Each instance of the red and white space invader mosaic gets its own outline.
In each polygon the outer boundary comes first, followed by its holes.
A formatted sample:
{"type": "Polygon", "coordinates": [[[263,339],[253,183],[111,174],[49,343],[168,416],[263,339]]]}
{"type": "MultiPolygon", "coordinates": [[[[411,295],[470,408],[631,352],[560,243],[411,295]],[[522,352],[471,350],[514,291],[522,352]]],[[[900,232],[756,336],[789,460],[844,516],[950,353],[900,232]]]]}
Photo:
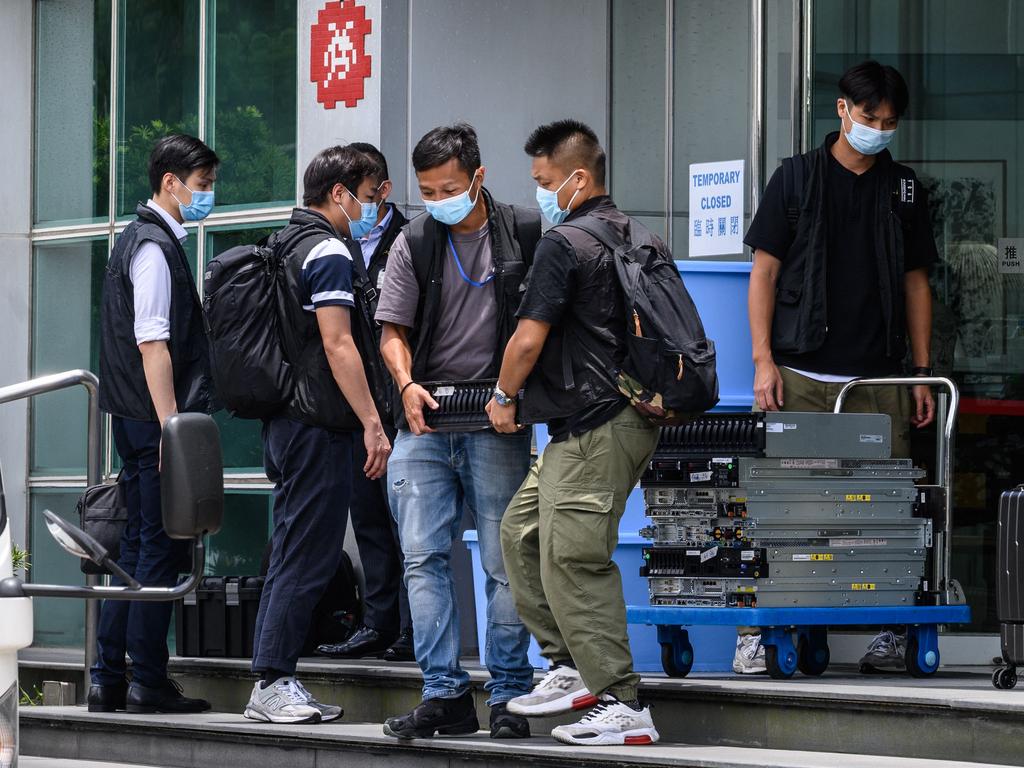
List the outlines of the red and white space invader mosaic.
{"type": "Polygon", "coordinates": [[[317,22],[311,28],[311,58],[310,79],[317,85],[317,100],[327,109],[334,109],[339,101],[347,107],[355,107],[358,101],[364,98],[364,82],[371,73],[371,58],[366,52],[366,37],[371,33],[372,19],[366,18],[364,6],[356,4],[355,0],[331,0],[318,12],[317,22]]]}

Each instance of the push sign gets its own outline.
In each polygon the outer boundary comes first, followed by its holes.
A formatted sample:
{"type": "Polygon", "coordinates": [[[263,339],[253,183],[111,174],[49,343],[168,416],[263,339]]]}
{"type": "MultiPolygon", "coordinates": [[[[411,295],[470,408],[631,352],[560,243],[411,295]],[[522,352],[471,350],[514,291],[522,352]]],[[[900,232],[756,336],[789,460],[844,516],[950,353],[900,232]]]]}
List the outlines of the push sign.
{"type": "Polygon", "coordinates": [[[689,254],[690,258],[707,256],[741,254],[743,250],[742,237],[744,194],[744,160],[693,164],[689,165],[689,254]]]}
{"type": "Polygon", "coordinates": [[[1024,273],[1024,238],[999,238],[997,242],[999,255],[1000,267],[1000,273],[1005,274],[1020,274],[1024,273]]]}

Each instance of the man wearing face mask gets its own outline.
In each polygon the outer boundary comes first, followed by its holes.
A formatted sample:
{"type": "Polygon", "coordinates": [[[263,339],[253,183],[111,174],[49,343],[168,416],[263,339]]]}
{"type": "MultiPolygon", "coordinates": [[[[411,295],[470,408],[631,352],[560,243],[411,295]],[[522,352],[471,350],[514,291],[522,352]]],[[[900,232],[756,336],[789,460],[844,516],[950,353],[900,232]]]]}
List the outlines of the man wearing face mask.
{"type": "Polygon", "coordinates": [[[379,377],[373,376],[374,351],[366,321],[362,257],[341,241],[376,221],[376,207],[368,201],[375,187],[376,167],[363,153],[349,147],[334,146],[318,153],[304,173],[304,208],[294,208],[288,225],[270,241],[284,261],[285,297],[282,321],[283,344],[292,367],[294,386],[291,398],[281,414],[263,422],[264,466],[274,489],[273,527],[269,565],[256,622],[252,670],[259,675],[243,714],[250,719],[274,723],[326,722],[341,717],[341,707],[318,703],[294,676],[297,662],[309,629],[313,611],[339,566],[352,487],[353,441],[362,440],[360,469],[370,481],[383,477],[391,447],[374,401],[381,402],[379,377]]]}
{"type": "MultiPolygon", "coordinates": [[[[821,147],[804,155],[786,159],[770,180],[744,242],[755,251],[749,291],[749,310],[755,368],[755,408],[767,410],[831,411],[841,386],[852,378],[901,375],[909,346],[911,374],[930,376],[931,296],[927,272],[937,258],[924,189],[911,169],[895,162],[887,149],[909,100],[907,85],[896,69],[871,60],[852,67],[840,78],[837,108],[840,130],[827,136],[821,147]]],[[[934,400],[927,386],[912,389],[913,405],[905,388],[857,388],[846,401],[845,410],[888,413],[892,419],[892,456],[910,456],[909,426],[924,427],[934,419],[934,400]]],[[[860,663],[862,671],[904,671],[905,638],[897,629],[882,630],[860,663]]],[[[733,669],[741,673],[764,672],[764,652],[754,631],[741,633],[733,669]]]]}
{"type": "Polygon", "coordinates": [[[491,737],[516,738],[530,735],[526,719],[506,712],[506,702],[532,688],[533,670],[527,658],[529,636],[515,610],[502,559],[499,528],[507,504],[526,475],[530,460],[530,431],[503,436],[488,430],[436,433],[426,426],[423,409],[438,407],[422,383],[433,381],[495,379],[507,340],[512,334],[522,285],[541,231],[537,212],[497,202],[483,186],[485,173],[475,131],[467,123],[431,130],[415,146],[412,161],[427,213],[409,222],[392,246],[376,318],[383,323],[382,353],[402,400],[395,413],[399,428],[389,469],[390,501],[398,522],[414,629],[414,651],[424,675],[423,702],[406,715],[387,720],[384,733],[401,738],[430,738],[437,732],[448,735],[474,732],[479,728],[468,676],[459,663],[460,636],[455,590],[449,560],[464,508],[473,511],[486,581],[488,627],[484,659],[492,678],[484,685],[489,694],[491,737]]]}
{"type": "MultiPolygon", "coordinates": [[[[518,317],[518,327],[506,348],[497,390],[516,393],[526,384],[520,410],[526,422],[546,421],[551,440],[508,507],[502,525],[502,546],[517,607],[552,668],[532,692],[509,702],[509,711],[532,717],[548,717],[594,707],[578,723],[556,727],[551,736],[565,743],[581,745],[651,744],[659,739],[648,708],[640,704],[626,628],[626,615],[620,573],[612,558],[626,501],[655,449],[660,431],[631,407],[618,386],[616,374],[625,358],[626,322],[624,303],[611,252],[596,238],[573,224],[599,226],[624,243],[641,227],[618,209],[605,190],[606,157],[592,129],[576,120],[563,120],[536,128],[526,142],[541,211],[555,225],[540,242],[518,317]]],[[[496,393],[487,407],[494,428],[502,433],[515,429],[515,410],[496,393]]]]}
{"type": "MultiPolygon", "coordinates": [[[[361,561],[365,587],[363,623],[343,643],[319,646],[318,652],[336,658],[355,658],[379,656],[387,661],[413,661],[411,616],[403,575],[403,561],[396,524],[387,501],[387,475],[372,481],[360,470],[366,456],[357,440],[354,444],[353,473],[353,488],[350,514],[361,561]]],[[[370,143],[354,142],[348,146],[363,153],[375,164],[377,170],[371,197],[374,224],[368,228],[362,221],[352,223],[352,232],[358,243],[371,286],[380,293],[391,247],[407,220],[393,203],[388,202],[392,189],[386,157],[370,143]]],[[[377,404],[388,438],[394,440],[395,430],[390,401],[377,404]]],[[[377,337],[371,353],[376,357],[380,355],[377,337]]]]}
{"type": "MultiPolygon", "coordinates": [[[[106,268],[101,309],[100,408],[111,415],[114,443],[123,467],[120,479],[129,512],[118,564],[144,586],[173,587],[179,572],[187,567],[189,542],[171,540],[164,531],[161,512],[159,455],[162,424],[177,412],[210,412],[212,403],[207,344],[192,265],[182,246],[187,234],[182,223],[203,219],[212,211],[218,156],[192,135],[170,135],[158,141],[150,155],[148,173],[152,196],[117,239],[106,268]]],[[[208,710],[208,702],[184,697],[167,676],[167,639],[172,603],[110,601],[102,605],[97,640],[98,654],[88,698],[89,711],[109,712],[126,709],[134,713],[187,713],[208,710]],[[126,682],[126,652],[134,662],[131,686],[126,682]]]]}

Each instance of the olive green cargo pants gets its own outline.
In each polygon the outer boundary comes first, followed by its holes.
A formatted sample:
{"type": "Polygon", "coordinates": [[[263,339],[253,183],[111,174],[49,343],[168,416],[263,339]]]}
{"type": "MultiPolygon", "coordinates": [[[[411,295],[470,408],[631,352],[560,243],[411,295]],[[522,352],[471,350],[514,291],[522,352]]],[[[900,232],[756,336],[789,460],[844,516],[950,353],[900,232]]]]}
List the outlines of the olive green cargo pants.
{"type": "Polygon", "coordinates": [[[639,676],[635,674],[628,641],[621,575],[611,557],[618,543],[618,527],[629,495],[650,460],[658,441],[659,431],[628,406],[609,422],[580,436],[549,444],[508,506],[501,525],[502,547],[507,574],[520,618],[539,642],[542,654],[553,663],[572,660],[591,693],[598,695],[606,691],[622,701],[635,699],[639,676]]]}

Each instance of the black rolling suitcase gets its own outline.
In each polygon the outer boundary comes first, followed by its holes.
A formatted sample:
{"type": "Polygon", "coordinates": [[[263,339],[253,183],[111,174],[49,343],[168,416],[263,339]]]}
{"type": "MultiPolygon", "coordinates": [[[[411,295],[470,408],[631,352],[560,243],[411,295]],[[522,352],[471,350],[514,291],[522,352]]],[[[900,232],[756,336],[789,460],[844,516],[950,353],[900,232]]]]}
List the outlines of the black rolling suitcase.
{"type": "Polygon", "coordinates": [[[1005,665],[994,670],[992,681],[996,688],[1011,689],[1017,684],[1017,666],[1024,666],[1024,484],[1015,489],[1007,491],[1001,495],[998,512],[997,555],[997,598],[1000,627],[1002,657],[1005,665]]]}

